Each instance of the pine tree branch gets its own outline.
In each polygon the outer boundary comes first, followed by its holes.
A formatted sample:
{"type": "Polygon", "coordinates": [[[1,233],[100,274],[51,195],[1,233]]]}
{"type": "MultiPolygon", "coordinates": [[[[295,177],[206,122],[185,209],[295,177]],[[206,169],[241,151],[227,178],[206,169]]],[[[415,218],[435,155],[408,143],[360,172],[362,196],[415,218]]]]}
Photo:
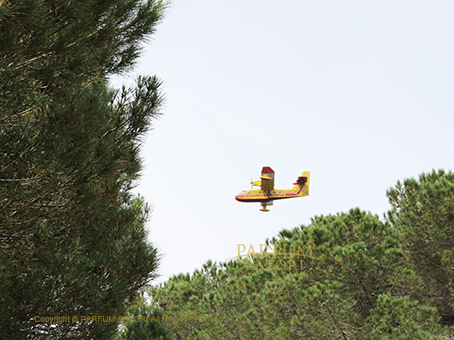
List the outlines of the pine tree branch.
{"type": "Polygon", "coordinates": [[[326,304],[326,309],[327,307],[328,312],[333,320],[336,326],[340,331],[342,335],[345,340],[348,340],[344,331],[339,325],[338,322],[331,312],[330,307],[329,309],[328,304],[326,304]]]}

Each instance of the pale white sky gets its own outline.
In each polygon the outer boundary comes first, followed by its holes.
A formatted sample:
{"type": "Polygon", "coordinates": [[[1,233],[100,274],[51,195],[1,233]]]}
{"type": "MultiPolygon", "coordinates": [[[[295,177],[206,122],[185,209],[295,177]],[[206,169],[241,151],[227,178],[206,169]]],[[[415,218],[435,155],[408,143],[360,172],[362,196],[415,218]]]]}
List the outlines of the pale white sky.
{"type": "Polygon", "coordinates": [[[164,253],[159,283],[178,273],[193,272],[209,259],[221,261],[236,255],[238,243],[257,246],[282,230],[309,223],[313,215],[343,213],[356,206],[381,216],[389,209],[385,191],[400,180],[439,168],[454,170],[454,36],[454,1],[412,1],[244,0],[175,0],[133,73],[155,75],[163,80],[166,99],[162,117],[148,135],[142,152],[145,167],[138,190],[154,208],[148,227],[151,241],[164,253]],[[250,188],[250,180],[259,178],[262,166],[271,166],[276,172],[276,188],[287,189],[304,170],[311,171],[310,197],[275,202],[268,213],[259,212],[259,203],[239,203],[233,198],[237,193],[250,188]]]}

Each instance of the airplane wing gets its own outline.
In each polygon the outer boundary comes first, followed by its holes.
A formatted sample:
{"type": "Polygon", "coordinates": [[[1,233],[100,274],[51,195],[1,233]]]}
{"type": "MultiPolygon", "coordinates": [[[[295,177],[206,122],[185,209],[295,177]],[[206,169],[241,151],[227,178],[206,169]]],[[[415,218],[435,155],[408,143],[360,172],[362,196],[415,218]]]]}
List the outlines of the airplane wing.
{"type": "Polygon", "coordinates": [[[255,186],[261,186],[261,180],[256,180],[258,181],[254,181],[251,183],[255,186]]]}

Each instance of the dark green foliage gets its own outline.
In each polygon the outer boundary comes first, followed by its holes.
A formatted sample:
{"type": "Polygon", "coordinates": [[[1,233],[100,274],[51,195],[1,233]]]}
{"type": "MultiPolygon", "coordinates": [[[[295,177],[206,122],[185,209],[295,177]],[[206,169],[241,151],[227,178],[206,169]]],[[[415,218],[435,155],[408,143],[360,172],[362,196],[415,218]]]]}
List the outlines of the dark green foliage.
{"type": "Polygon", "coordinates": [[[388,215],[389,220],[400,232],[404,247],[409,250],[413,266],[424,282],[425,295],[434,298],[444,324],[454,324],[454,273],[453,269],[454,257],[454,174],[450,172],[446,173],[441,170],[426,174],[422,174],[419,179],[406,179],[402,184],[399,180],[396,187],[389,190],[388,195],[392,208],[388,215]]]}
{"type": "Polygon", "coordinates": [[[48,325],[35,321],[35,316],[121,315],[127,303],[132,300],[136,292],[154,277],[159,258],[155,248],[147,243],[144,225],[150,210],[140,197],[134,198],[130,193],[140,171],[139,149],[141,136],[151,127],[151,120],[157,116],[162,99],[159,89],[160,83],[155,77],[139,77],[134,88],[115,91],[107,87],[107,76],[129,70],[138,55],[142,43],[153,32],[165,6],[157,1],[114,0],[104,1],[23,0],[2,2],[0,9],[0,300],[0,338],[107,338],[116,331],[117,323],[67,323],[48,325]]]}
{"type": "Polygon", "coordinates": [[[164,313],[161,309],[157,309],[147,303],[145,297],[141,295],[128,310],[125,315],[125,321],[122,328],[114,338],[114,340],[133,340],[150,339],[169,340],[173,340],[176,338],[170,333],[168,323],[162,321],[164,313]]]}
{"type": "Polygon", "coordinates": [[[417,340],[429,334],[435,339],[440,339],[437,310],[418,300],[421,283],[415,272],[406,266],[409,260],[407,253],[401,248],[397,232],[387,223],[383,223],[378,217],[354,208],[347,214],[315,217],[309,226],[280,231],[279,237],[266,242],[275,246],[273,255],[255,254],[246,259],[220,264],[209,262],[193,274],[175,276],[163,285],[150,291],[155,302],[166,315],[183,317],[194,316],[223,317],[223,322],[198,323],[184,322],[169,324],[173,335],[189,339],[346,339],[387,338],[406,339],[412,333],[417,340]]]}
{"type": "Polygon", "coordinates": [[[424,305],[419,305],[417,301],[411,301],[408,296],[400,297],[392,297],[390,293],[379,296],[377,300],[377,307],[372,310],[371,317],[372,322],[368,324],[366,330],[370,331],[371,339],[375,340],[393,340],[397,339],[402,340],[406,339],[409,340],[415,339],[428,340],[444,338],[438,334],[441,331],[437,324],[439,318],[435,312],[435,308],[424,305]]]}

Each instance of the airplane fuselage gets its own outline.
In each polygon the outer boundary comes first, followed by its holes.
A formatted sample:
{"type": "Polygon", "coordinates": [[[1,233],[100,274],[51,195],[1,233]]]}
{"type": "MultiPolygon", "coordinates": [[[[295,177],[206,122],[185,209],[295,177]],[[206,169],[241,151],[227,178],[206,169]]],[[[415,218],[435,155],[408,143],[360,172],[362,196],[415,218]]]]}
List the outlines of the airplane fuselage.
{"type": "Polygon", "coordinates": [[[308,190],[303,190],[303,186],[299,186],[301,187],[296,191],[288,190],[276,190],[274,189],[269,191],[265,191],[260,189],[254,190],[244,191],[239,194],[235,197],[237,201],[244,202],[269,202],[274,200],[305,196],[309,195],[308,194],[308,190]]]}

